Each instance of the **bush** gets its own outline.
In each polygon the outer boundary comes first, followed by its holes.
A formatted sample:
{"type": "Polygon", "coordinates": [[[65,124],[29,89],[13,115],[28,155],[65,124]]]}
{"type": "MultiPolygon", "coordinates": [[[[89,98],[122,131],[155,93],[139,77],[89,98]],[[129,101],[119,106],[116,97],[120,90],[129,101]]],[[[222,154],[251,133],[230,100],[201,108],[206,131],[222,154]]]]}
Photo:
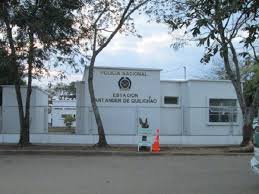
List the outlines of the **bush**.
{"type": "Polygon", "coordinates": [[[71,128],[72,125],[75,120],[76,120],[75,117],[74,117],[71,115],[66,115],[64,118],[64,122],[67,127],[70,128],[71,128]]]}

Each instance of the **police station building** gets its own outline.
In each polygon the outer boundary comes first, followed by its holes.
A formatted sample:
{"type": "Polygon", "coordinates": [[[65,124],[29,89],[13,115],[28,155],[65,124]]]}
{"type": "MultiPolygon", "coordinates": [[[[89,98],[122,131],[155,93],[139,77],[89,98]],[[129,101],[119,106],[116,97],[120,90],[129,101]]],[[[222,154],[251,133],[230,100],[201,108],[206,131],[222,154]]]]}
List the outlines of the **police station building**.
{"type": "MultiPolygon", "coordinates": [[[[94,72],[94,84],[96,99],[100,112],[108,141],[111,144],[135,144],[138,128],[141,127],[141,121],[146,121],[149,128],[153,131],[160,128],[160,140],[162,144],[234,144],[239,143],[241,139],[242,117],[235,92],[231,82],[227,80],[218,81],[204,80],[196,80],[174,81],[160,80],[160,69],[136,68],[100,67],[95,67],[94,72]]],[[[97,139],[97,129],[88,91],[88,69],[86,69],[82,81],[77,83],[77,93],[76,134],[89,137],[94,143],[97,139]]]]}

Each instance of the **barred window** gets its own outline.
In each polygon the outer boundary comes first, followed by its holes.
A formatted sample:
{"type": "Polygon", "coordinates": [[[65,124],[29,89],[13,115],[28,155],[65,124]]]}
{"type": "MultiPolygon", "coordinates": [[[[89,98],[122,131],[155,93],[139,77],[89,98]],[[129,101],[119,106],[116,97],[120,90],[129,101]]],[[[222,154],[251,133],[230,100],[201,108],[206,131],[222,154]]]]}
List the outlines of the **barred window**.
{"type": "Polygon", "coordinates": [[[209,122],[215,123],[219,122],[224,123],[236,122],[237,120],[237,103],[236,99],[209,99],[209,122]]]}

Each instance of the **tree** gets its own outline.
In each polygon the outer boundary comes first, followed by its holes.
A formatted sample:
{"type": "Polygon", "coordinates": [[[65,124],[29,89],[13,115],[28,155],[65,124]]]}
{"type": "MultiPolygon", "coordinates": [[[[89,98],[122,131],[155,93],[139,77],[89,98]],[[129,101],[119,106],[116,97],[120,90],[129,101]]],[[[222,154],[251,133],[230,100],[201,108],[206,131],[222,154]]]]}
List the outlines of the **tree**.
{"type": "Polygon", "coordinates": [[[49,86],[47,90],[47,91],[51,97],[51,98],[55,96],[61,99],[61,98],[65,97],[63,98],[76,98],[76,89],[75,82],[70,82],[69,84],[65,84],[65,83],[60,82],[54,85],[50,84],[49,85],[49,86]]]}
{"type": "MultiPolygon", "coordinates": [[[[255,97],[256,91],[259,86],[259,62],[255,63],[253,61],[251,65],[249,61],[248,67],[246,69],[245,74],[246,72],[244,87],[244,94],[246,102],[247,105],[249,106],[253,105],[253,100],[255,97]]],[[[257,108],[259,108],[258,106],[257,108]]]]}
{"type": "Polygon", "coordinates": [[[22,1],[16,0],[4,0],[0,2],[0,29],[2,33],[0,44],[1,51],[4,51],[5,56],[4,59],[10,68],[11,78],[14,82],[19,113],[20,129],[20,138],[19,143],[22,147],[30,144],[29,133],[30,103],[32,88],[32,79],[40,76],[43,70],[47,70],[44,65],[44,60],[47,60],[51,51],[53,52],[57,50],[61,53],[64,54],[71,52],[71,46],[73,41],[72,37],[75,36],[76,30],[72,28],[74,21],[72,11],[78,9],[81,5],[80,1],[62,0],[53,1],[49,0],[26,0],[22,1]],[[27,77],[27,88],[25,104],[25,110],[23,109],[24,105],[22,98],[20,84],[21,77],[27,77]]]}
{"type": "Polygon", "coordinates": [[[254,0],[242,0],[238,1],[226,0],[184,0],[180,1],[172,0],[163,0],[163,2],[154,0],[156,4],[159,8],[159,4],[163,6],[162,13],[159,9],[155,8],[157,16],[163,16],[158,18],[169,26],[172,31],[179,29],[185,29],[185,34],[190,39],[197,41],[199,46],[205,46],[205,52],[201,62],[208,63],[212,57],[219,54],[224,62],[224,67],[227,75],[234,87],[243,116],[243,139],[241,145],[246,145],[252,140],[252,122],[256,106],[257,108],[259,104],[259,88],[256,89],[251,107],[246,103],[244,93],[242,89],[242,80],[240,70],[241,63],[237,56],[241,55],[244,57],[249,55],[254,57],[253,61],[257,61],[255,47],[256,41],[258,37],[258,1],[254,0]],[[238,38],[242,38],[242,41],[238,42],[238,38]],[[239,46],[245,49],[240,50],[239,46]],[[232,62],[234,66],[230,66],[232,62]]]}
{"type": "Polygon", "coordinates": [[[122,0],[124,1],[116,0],[96,0],[91,2],[87,8],[81,12],[85,13],[82,18],[85,23],[81,23],[82,37],[90,40],[85,47],[87,51],[91,49],[91,53],[89,57],[90,61],[90,64],[88,68],[88,86],[91,102],[97,125],[98,129],[99,140],[96,145],[100,147],[104,147],[108,145],[107,144],[105,133],[101,117],[96,101],[93,83],[93,73],[95,62],[97,57],[103,50],[111,41],[117,33],[126,31],[128,32],[135,33],[134,25],[131,16],[135,12],[151,0],[122,0]]]}
{"type": "MultiPolygon", "coordinates": [[[[9,65],[10,61],[9,60],[7,51],[6,51],[1,48],[0,49],[0,85],[10,85],[14,84],[14,80],[12,79],[11,70],[10,66],[9,65]]],[[[19,84],[24,85],[27,83],[21,79],[20,81],[21,83],[19,84]]]]}
{"type": "MultiPolygon", "coordinates": [[[[252,60],[246,59],[245,61],[240,68],[240,71],[243,83],[243,90],[245,99],[247,106],[251,106],[253,102],[254,96],[259,85],[259,66],[257,62],[257,64],[252,60]]],[[[219,80],[227,80],[229,79],[224,68],[224,64],[222,60],[213,60],[213,65],[214,65],[211,77],[214,77],[214,79],[219,80]]],[[[232,66],[234,65],[233,63],[232,66]]]]}

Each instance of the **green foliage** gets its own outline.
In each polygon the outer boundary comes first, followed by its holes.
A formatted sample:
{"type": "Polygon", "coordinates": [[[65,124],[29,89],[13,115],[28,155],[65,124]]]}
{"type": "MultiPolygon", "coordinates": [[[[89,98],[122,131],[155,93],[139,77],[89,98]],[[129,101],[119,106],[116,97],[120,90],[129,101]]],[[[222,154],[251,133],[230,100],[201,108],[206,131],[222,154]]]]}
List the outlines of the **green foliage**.
{"type": "Polygon", "coordinates": [[[53,96],[57,96],[57,97],[61,95],[68,98],[76,98],[76,91],[75,82],[72,82],[68,84],[66,84],[59,82],[61,83],[54,84],[56,85],[49,84],[48,92],[50,96],[55,97],[53,96]]]}
{"type": "Polygon", "coordinates": [[[244,93],[247,105],[251,105],[253,101],[256,89],[259,87],[259,64],[258,62],[256,63],[250,64],[246,71],[247,71],[247,79],[244,84],[244,93]]]}
{"type": "MultiPolygon", "coordinates": [[[[29,54],[29,34],[33,35],[34,40],[33,45],[33,59],[34,78],[40,77],[43,73],[48,71],[45,61],[49,59],[50,55],[55,52],[62,56],[67,55],[74,51],[73,46],[75,43],[75,39],[77,36],[77,30],[73,28],[74,22],[74,15],[73,11],[80,8],[83,5],[80,0],[69,1],[65,0],[58,0],[54,1],[50,0],[33,0],[15,1],[8,0],[0,2],[1,9],[0,10],[0,30],[3,36],[0,37],[0,50],[6,51],[10,49],[10,39],[8,39],[6,25],[6,21],[9,22],[12,33],[12,42],[15,48],[16,62],[20,71],[20,75],[24,77],[27,76],[27,66],[29,54]]],[[[7,59],[11,57],[9,52],[5,57],[7,59]]],[[[64,58],[60,56],[59,60],[64,60],[64,58]]],[[[68,57],[66,57],[67,61],[68,57]]]]}
{"type": "Polygon", "coordinates": [[[74,123],[76,119],[74,119],[76,118],[71,115],[65,115],[64,120],[64,124],[69,128],[71,128],[73,123],[73,121],[74,123]]]}
{"type": "Polygon", "coordinates": [[[17,100],[19,107],[20,126],[21,130],[19,143],[23,146],[29,144],[29,132],[30,104],[32,85],[32,79],[40,77],[44,72],[48,72],[45,61],[49,59],[51,53],[55,51],[62,55],[70,54],[73,50],[77,30],[73,28],[74,22],[74,15],[73,11],[80,8],[82,5],[80,0],[69,1],[65,0],[24,0],[20,1],[16,0],[5,0],[0,2],[0,51],[1,58],[7,66],[6,70],[10,76],[11,81],[14,81],[15,85],[17,100]],[[20,87],[21,81],[23,77],[28,77],[26,98],[25,103],[25,110],[23,110],[23,102],[20,87]]]}
{"type": "MultiPolygon", "coordinates": [[[[151,14],[154,14],[158,21],[166,23],[170,28],[173,31],[180,29],[184,29],[185,31],[184,35],[187,40],[192,40],[197,41],[197,46],[205,46],[205,52],[201,62],[206,63],[210,62],[211,58],[217,54],[222,56],[223,48],[223,44],[227,44],[237,37],[240,37],[241,33],[248,34],[248,36],[243,38],[240,43],[247,48],[251,48],[258,38],[259,27],[258,23],[259,11],[259,3],[255,0],[236,1],[230,0],[185,0],[181,1],[167,0],[153,0],[154,4],[151,14]],[[224,37],[221,36],[223,32],[224,37]],[[191,34],[192,38],[189,38],[191,34]]],[[[249,55],[250,53],[245,50],[241,53],[249,55]]]]}
{"type": "MultiPolygon", "coordinates": [[[[202,46],[205,50],[201,62],[205,64],[209,63],[214,56],[220,56],[224,62],[224,69],[228,79],[230,79],[235,90],[242,113],[244,122],[242,145],[246,145],[250,140],[252,132],[251,128],[246,128],[252,123],[254,109],[259,103],[259,92],[255,92],[254,87],[258,87],[256,79],[257,75],[255,69],[250,74],[251,80],[247,82],[246,91],[248,96],[253,98],[253,101],[249,100],[249,104],[247,101],[242,86],[242,60],[245,61],[252,57],[252,61],[258,61],[256,55],[256,48],[258,43],[259,31],[258,25],[259,13],[259,4],[257,0],[172,0],[163,0],[164,6],[168,10],[160,12],[159,7],[153,9],[158,9],[155,16],[163,19],[159,19],[168,25],[172,31],[180,29],[184,31],[183,35],[186,40],[192,40],[196,42],[198,46],[202,46]],[[253,107],[252,109],[247,107],[249,106],[253,107]]],[[[159,0],[152,0],[158,5],[159,5],[159,0]]]]}
{"type": "Polygon", "coordinates": [[[72,82],[68,84],[65,88],[65,89],[67,92],[69,96],[74,96],[75,98],[76,94],[76,91],[75,82],[72,82]]]}
{"type": "MultiPolygon", "coordinates": [[[[10,58],[5,50],[1,49],[0,50],[0,85],[13,85],[15,83],[15,79],[13,75],[14,73],[12,71],[10,64],[10,58]]],[[[20,76],[20,82],[19,80],[20,85],[26,85],[26,83],[21,77],[23,76],[20,76]]]]}

